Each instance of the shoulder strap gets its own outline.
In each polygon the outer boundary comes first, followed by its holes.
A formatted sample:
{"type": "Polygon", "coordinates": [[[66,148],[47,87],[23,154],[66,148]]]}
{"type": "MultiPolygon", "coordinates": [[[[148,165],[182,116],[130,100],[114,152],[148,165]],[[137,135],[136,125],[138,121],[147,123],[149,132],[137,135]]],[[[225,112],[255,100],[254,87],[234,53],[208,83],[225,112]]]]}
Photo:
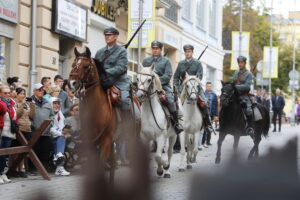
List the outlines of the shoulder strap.
{"type": "Polygon", "coordinates": [[[234,81],[235,84],[239,82],[240,82],[240,81],[248,72],[249,71],[245,71],[245,72],[238,76],[237,80],[234,81]]]}
{"type": "Polygon", "coordinates": [[[102,63],[106,62],[104,61],[109,58],[116,50],[120,48],[118,45],[113,51],[111,51],[106,55],[105,55],[101,61],[102,63]]]}

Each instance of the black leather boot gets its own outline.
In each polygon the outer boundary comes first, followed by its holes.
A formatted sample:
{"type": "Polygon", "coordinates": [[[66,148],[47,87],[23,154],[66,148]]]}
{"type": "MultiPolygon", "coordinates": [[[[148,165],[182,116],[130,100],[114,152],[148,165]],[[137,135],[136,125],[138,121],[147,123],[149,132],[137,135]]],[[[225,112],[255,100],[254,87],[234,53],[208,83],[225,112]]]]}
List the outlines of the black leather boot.
{"type": "Polygon", "coordinates": [[[174,111],[176,112],[169,113],[173,116],[172,117],[171,121],[176,133],[176,134],[180,134],[183,130],[183,126],[182,128],[181,124],[179,124],[178,117],[178,112],[174,111]]]}
{"type": "Polygon", "coordinates": [[[253,119],[252,115],[245,116],[247,117],[246,134],[252,137],[253,139],[255,135],[253,123],[253,119]]]}

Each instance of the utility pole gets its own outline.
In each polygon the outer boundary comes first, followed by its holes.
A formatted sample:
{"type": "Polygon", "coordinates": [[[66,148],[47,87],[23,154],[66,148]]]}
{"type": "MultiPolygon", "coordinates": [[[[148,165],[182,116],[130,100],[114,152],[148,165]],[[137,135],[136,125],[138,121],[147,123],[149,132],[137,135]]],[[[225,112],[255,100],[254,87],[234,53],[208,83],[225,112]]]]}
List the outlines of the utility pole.
{"type": "Polygon", "coordinates": [[[242,39],[243,23],[243,0],[240,0],[240,25],[239,40],[239,56],[241,56],[242,46],[242,39]]]}
{"type": "MultiPolygon", "coordinates": [[[[140,71],[141,55],[142,43],[142,35],[143,29],[142,27],[138,34],[138,70],[137,68],[139,74],[140,71]]],[[[139,25],[141,25],[143,20],[143,6],[144,0],[139,0],[139,25]]]]}
{"type": "Polygon", "coordinates": [[[270,120],[272,123],[272,105],[273,107],[272,102],[272,84],[271,75],[272,59],[272,46],[273,48],[272,39],[273,38],[272,31],[272,16],[273,4],[273,0],[271,0],[270,18],[270,47],[269,54],[270,52],[269,59],[269,89],[268,93],[269,91],[270,105],[270,120]]]}

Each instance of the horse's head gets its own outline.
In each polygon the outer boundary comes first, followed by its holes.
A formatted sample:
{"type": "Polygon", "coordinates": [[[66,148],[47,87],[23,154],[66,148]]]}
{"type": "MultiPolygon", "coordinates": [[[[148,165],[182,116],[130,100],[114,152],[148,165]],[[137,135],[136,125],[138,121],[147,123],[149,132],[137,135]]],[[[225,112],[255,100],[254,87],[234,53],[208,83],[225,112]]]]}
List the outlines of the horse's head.
{"type": "Polygon", "coordinates": [[[80,54],[75,46],[74,51],[76,57],[72,65],[72,69],[69,76],[70,84],[72,90],[77,90],[84,85],[87,85],[92,84],[99,81],[99,76],[97,70],[97,69],[93,60],[91,57],[91,53],[88,47],[87,46],[85,52],[81,53],[80,54]]]}
{"type": "Polygon", "coordinates": [[[152,67],[143,67],[141,71],[137,76],[138,88],[137,96],[142,102],[146,96],[153,91],[161,90],[161,83],[160,83],[158,75],[153,71],[154,65],[150,66],[152,67]]]}
{"type": "Polygon", "coordinates": [[[228,106],[233,102],[234,98],[235,94],[234,96],[236,90],[234,84],[235,83],[229,82],[225,82],[221,81],[222,85],[221,94],[220,99],[221,105],[225,107],[228,106]]]}
{"type": "Polygon", "coordinates": [[[201,83],[200,79],[196,76],[191,76],[187,73],[186,73],[184,82],[183,83],[184,88],[187,100],[190,101],[197,101],[197,97],[199,92],[199,86],[201,83]]]}

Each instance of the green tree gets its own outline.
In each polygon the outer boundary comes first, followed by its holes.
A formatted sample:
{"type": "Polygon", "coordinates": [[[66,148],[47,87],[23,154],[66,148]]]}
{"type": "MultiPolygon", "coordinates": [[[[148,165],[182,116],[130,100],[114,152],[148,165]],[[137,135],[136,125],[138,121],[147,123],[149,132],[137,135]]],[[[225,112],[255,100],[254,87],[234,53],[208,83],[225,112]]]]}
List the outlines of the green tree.
{"type": "MultiPolygon", "coordinates": [[[[243,31],[247,31],[250,32],[250,65],[252,69],[255,67],[259,60],[263,59],[263,46],[269,46],[269,33],[270,27],[269,18],[267,14],[266,15],[267,9],[262,7],[255,8],[254,10],[253,5],[254,0],[243,0],[243,31]]],[[[228,50],[232,50],[231,43],[231,35],[232,31],[239,31],[240,21],[239,13],[240,5],[240,0],[228,0],[223,9],[223,45],[224,49],[228,50]]],[[[223,71],[225,76],[223,77],[225,81],[230,80],[233,74],[233,70],[230,70],[231,58],[231,54],[226,54],[224,60],[224,67],[223,71]]],[[[278,38],[278,34],[273,30],[273,45],[276,46],[279,44],[278,38]]]]}

